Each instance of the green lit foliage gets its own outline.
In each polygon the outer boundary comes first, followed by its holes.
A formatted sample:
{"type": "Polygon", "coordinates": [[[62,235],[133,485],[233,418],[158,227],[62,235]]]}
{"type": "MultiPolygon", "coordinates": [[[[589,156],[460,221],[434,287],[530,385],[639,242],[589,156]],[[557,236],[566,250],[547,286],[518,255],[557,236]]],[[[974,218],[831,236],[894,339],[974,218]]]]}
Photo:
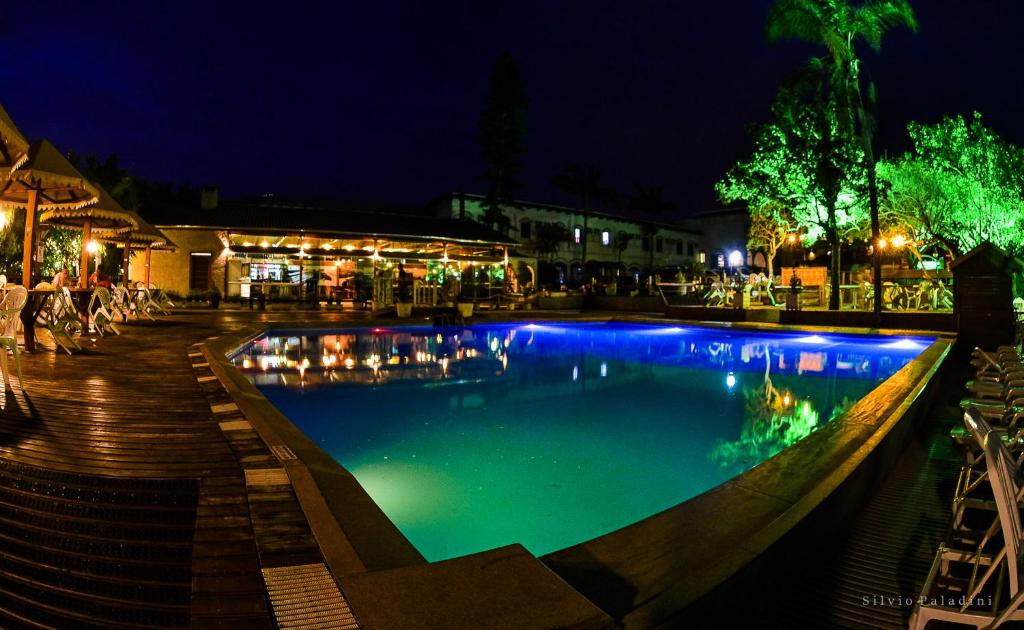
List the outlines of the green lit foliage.
{"type": "Polygon", "coordinates": [[[750,225],[748,231],[748,246],[754,248],[762,248],[765,252],[769,279],[774,277],[774,260],[779,249],[788,242],[788,237],[800,229],[791,213],[784,205],[774,202],[770,202],[763,205],[750,208],[750,225]]]}
{"type": "Polygon", "coordinates": [[[50,228],[42,239],[43,249],[43,259],[40,270],[44,278],[54,275],[62,266],[67,265],[73,273],[76,269],[81,256],[81,232],[72,229],[50,228]]]}
{"type": "Polygon", "coordinates": [[[964,253],[986,240],[1014,253],[1024,252],[1024,157],[1024,151],[1007,142],[983,124],[980,113],[969,119],[948,117],[933,125],[910,123],[908,127],[914,150],[898,159],[878,164],[883,187],[883,222],[903,230],[925,247],[935,245],[947,251],[954,257],[964,253]]]}
{"type": "Polygon", "coordinates": [[[3,214],[3,221],[4,227],[0,229],[0,273],[6,274],[8,278],[16,278],[21,277],[25,213],[24,209],[9,209],[0,209],[3,214]]]}
{"type": "Polygon", "coordinates": [[[848,134],[844,134],[837,115],[838,104],[834,93],[828,90],[829,67],[813,59],[790,84],[782,88],[772,108],[773,121],[754,129],[754,150],[750,157],[737,163],[716,186],[719,197],[726,203],[744,202],[755,216],[766,214],[801,234],[806,243],[825,238],[833,251],[831,277],[835,297],[839,295],[839,254],[843,241],[862,234],[868,226],[868,215],[863,193],[865,186],[862,151],[858,142],[848,134]]]}
{"type": "MultiPolygon", "coordinates": [[[[856,50],[857,44],[866,44],[876,52],[880,52],[882,38],[889,29],[903,25],[915,31],[917,25],[913,10],[907,0],[870,0],[855,3],[848,0],[775,0],[767,19],[767,35],[773,41],[784,38],[798,39],[823,46],[827,50],[830,68],[828,86],[835,103],[834,110],[842,135],[859,139],[868,196],[868,205],[872,242],[878,239],[880,233],[878,191],[873,145],[874,121],[863,96],[861,63],[856,50]]],[[[839,307],[837,286],[838,270],[838,255],[833,255],[831,273],[833,284],[829,307],[834,309],[839,307]]],[[[881,289],[880,254],[874,257],[876,291],[881,289]]],[[[874,105],[874,85],[868,83],[869,105],[874,105]]],[[[838,254],[838,244],[833,238],[833,253],[838,254]]],[[[876,301],[876,312],[880,313],[881,301],[876,301]]]]}
{"type": "MultiPolygon", "coordinates": [[[[751,414],[749,410],[738,440],[718,443],[710,452],[710,458],[724,468],[741,465],[746,468],[755,463],[764,461],[806,437],[818,428],[819,416],[808,401],[801,401],[792,408],[783,412],[773,411],[763,414],[751,414]]],[[[751,406],[762,407],[759,398],[760,393],[756,388],[751,390],[744,389],[744,395],[748,401],[748,410],[751,406]]]]}
{"type": "Polygon", "coordinates": [[[500,223],[503,217],[500,208],[500,203],[512,200],[512,194],[517,186],[516,178],[521,168],[521,160],[525,152],[526,114],[528,102],[517,62],[511,54],[506,52],[498,57],[493,70],[489,92],[485,100],[479,123],[478,139],[487,169],[481,177],[487,184],[487,193],[484,205],[484,221],[493,226],[500,223]]]}

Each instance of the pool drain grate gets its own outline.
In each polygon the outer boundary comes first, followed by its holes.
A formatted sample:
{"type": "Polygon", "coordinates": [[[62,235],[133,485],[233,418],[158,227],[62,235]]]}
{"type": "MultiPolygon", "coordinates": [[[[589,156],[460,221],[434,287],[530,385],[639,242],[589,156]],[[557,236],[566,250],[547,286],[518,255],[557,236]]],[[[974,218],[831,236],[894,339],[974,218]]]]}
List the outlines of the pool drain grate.
{"type": "Polygon", "coordinates": [[[358,630],[360,626],[342,593],[323,563],[267,568],[262,570],[274,615],[280,629],[307,629],[334,628],[344,630],[358,630]]]}

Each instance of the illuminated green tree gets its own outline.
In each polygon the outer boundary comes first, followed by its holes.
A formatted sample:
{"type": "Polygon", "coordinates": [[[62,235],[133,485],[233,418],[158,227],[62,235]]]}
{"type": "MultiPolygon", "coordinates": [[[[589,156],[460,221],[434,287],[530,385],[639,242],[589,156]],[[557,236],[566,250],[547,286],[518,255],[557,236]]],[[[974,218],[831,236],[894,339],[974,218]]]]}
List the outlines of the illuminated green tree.
{"type": "Polygon", "coordinates": [[[25,210],[20,209],[0,209],[3,216],[4,227],[0,228],[0,272],[11,278],[19,278],[21,275],[25,210]]]}
{"type": "Polygon", "coordinates": [[[925,245],[937,245],[955,257],[988,240],[1006,250],[1017,253],[1024,252],[1024,151],[1006,141],[984,125],[978,113],[968,120],[963,117],[947,118],[933,125],[910,123],[908,127],[914,150],[900,159],[879,163],[879,174],[883,184],[883,220],[911,235],[911,239],[925,245]]]}
{"type": "Polygon", "coordinates": [[[719,197],[726,203],[745,202],[753,216],[765,212],[773,212],[780,223],[785,212],[787,224],[800,231],[805,242],[812,243],[823,237],[831,247],[830,268],[830,308],[838,309],[841,251],[844,240],[863,233],[868,223],[867,210],[863,202],[864,172],[860,165],[864,158],[858,143],[843,131],[837,116],[838,104],[834,93],[828,89],[828,65],[813,59],[792,82],[781,90],[772,108],[773,122],[754,129],[754,150],[750,158],[736,164],[716,186],[719,197]]]}
{"type": "MultiPolygon", "coordinates": [[[[831,70],[830,86],[836,97],[838,121],[844,133],[859,138],[868,191],[872,243],[878,243],[880,230],[875,161],[872,143],[875,124],[863,98],[861,63],[856,50],[857,44],[866,44],[876,52],[880,50],[882,37],[891,28],[902,25],[916,31],[915,15],[907,0],[868,0],[859,4],[846,0],[776,0],[769,13],[767,28],[769,39],[793,38],[821,45],[827,49],[831,70]]],[[[875,294],[882,295],[880,250],[876,248],[873,258],[875,294]]],[[[881,300],[875,300],[875,312],[881,313],[881,300]]],[[[868,84],[868,92],[873,98],[875,86],[868,84]]],[[[836,294],[835,307],[839,303],[836,294]]]]}
{"type": "Polygon", "coordinates": [[[41,264],[41,273],[45,277],[55,274],[62,266],[67,265],[73,272],[81,256],[81,232],[72,229],[50,228],[42,239],[43,249],[43,260],[41,264]]]}
{"type": "Polygon", "coordinates": [[[528,104],[518,65],[513,55],[506,52],[499,56],[494,66],[489,89],[480,118],[478,139],[487,169],[481,177],[487,184],[487,192],[484,204],[485,222],[493,226],[500,223],[503,218],[500,209],[500,203],[511,201],[517,184],[516,178],[521,168],[521,160],[525,152],[526,112],[528,104]]]}
{"type": "Polygon", "coordinates": [[[769,202],[762,206],[750,209],[750,226],[748,230],[748,246],[763,249],[766,257],[767,271],[770,280],[774,280],[774,260],[780,248],[788,242],[789,237],[799,229],[791,213],[786,206],[776,202],[769,202]]]}

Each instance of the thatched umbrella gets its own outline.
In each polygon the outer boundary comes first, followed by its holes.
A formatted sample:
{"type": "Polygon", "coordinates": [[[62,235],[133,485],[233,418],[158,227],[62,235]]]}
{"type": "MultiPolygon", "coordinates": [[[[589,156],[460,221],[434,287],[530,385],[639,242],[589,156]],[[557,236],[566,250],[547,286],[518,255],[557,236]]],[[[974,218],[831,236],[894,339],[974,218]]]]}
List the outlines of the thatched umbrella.
{"type": "Polygon", "coordinates": [[[123,281],[127,285],[130,256],[130,250],[145,250],[144,283],[149,286],[150,274],[151,252],[154,250],[173,251],[178,248],[169,238],[158,229],[143,219],[136,212],[128,211],[136,223],[136,227],[128,231],[97,230],[95,237],[97,241],[124,247],[123,262],[123,281]]]}
{"type": "Polygon", "coordinates": [[[10,118],[5,109],[0,104],[0,180],[5,180],[9,178],[11,173],[24,164],[28,160],[29,143],[10,118]]]}
{"type": "Polygon", "coordinates": [[[4,181],[0,182],[0,207],[26,207],[23,265],[23,282],[26,287],[31,287],[36,238],[36,212],[41,209],[77,209],[96,203],[100,194],[48,140],[39,140],[30,145],[27,160],[4,181]]]}
{"type": "Polygon", "coordinates": [[[79,208],[57,208],[44,211],[40,216],[40,223],[70,227],[82,230],[80,286],[85,289],[88,285],[88,245],[92,237],[93,229],[107,233],[116,233],[129,231],[138,228],[138,216],[126,210],[104,189],[97,185],[99,198],[96,204],[79,208]]]}

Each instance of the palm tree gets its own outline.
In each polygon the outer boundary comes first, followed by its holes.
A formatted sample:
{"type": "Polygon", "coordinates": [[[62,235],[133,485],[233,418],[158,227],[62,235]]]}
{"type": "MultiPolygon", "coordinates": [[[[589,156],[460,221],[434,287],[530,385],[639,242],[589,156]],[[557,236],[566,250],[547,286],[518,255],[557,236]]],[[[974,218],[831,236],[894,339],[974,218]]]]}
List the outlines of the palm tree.
{"type": "MultiPolygon", "coordinates": [[[[878,195],[872,139],[874,132],[874,122],[865,105],[861,85],[861,62],[856,55],[856,44],[864,43],[877,52],[880,48],[882,36],[891,28],[903,25],[916,31],[916,19],[908,0],[871,0],[855,5],[849,0],[775,0],[768,17],[767,30],[769,39],[794,38],[824,46],[831,57],[833,74],[831,80],[842,110],[841,123],[851,137],[858,135],[863,148],[865,168],[868,180],[872,241],[875,245],[879,242],[878,195]]],[[[881,249],[875,246],[873,257],[875,295],[882,295],[881,262],[881,249]]],[[[881,314],[881,300],[875,300],[875,315],[881,314]]],[[[869,83],[869,95],[873,95],[873,85],[869,83]]]]}
{"type": "Polygon", "coordinates": [[[643,237],[649,241],[649,259],[648,272],[653,275],[654,269],[655,237],[658,231],[657,226],[652,219],[661,216],[676,209],[676,203],[665,198],[663,186],[652,186],[646,187],[639,184],[634,184],[634,192],[629,201],[630,209],[641,214],[647,220],[643,225],[643,237]]]}
{"type": "Polygon", "coordinates": [[[588,224],[591,205],[594,200],[605,202],[614,197],[614,193],[601,184],[602,174],[596,167],[577,164],[568,164],[553,179],[553,183],[563,191],[580,197],[583,214],[581,264],[586,274],[588,231],[588,224]]]}

